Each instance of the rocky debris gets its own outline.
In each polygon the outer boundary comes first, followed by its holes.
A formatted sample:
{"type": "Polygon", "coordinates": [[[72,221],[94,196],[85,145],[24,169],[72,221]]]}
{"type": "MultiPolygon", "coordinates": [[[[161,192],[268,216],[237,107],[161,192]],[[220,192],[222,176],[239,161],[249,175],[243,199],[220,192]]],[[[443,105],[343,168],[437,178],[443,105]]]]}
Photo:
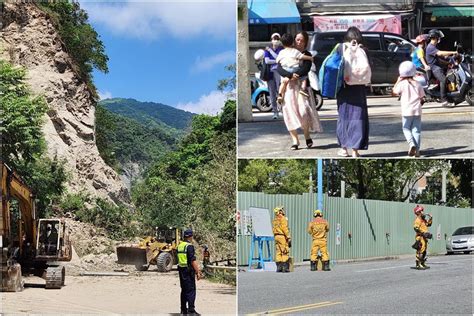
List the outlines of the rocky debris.
{"type": "Polygon", "coordinates": [[[68,275],[78,275],[82,272],[87,271],[112,271],[117,270],[134,271],[136,267],[132,266],[120,265],[116,263],[117,259],[115,249],[120,242],[114,240],[109,237],[104,229],[98,228],[91,224],[76,221],[67,217],[66,224],[69,232],[73,250],[72,261],[65,263],[68,275]]]}
{"type": "Polygon", "coordinates": [[[49,17],[32,2],[6,1],[4,7],[1,18],[0,57],[16,65],[21,65],[27,69],[27,82],[33,93],[44,97],[49,106],[43,130],[47,144],[47,152],[50,158],[56,157],[65,161],[67,170],[72,175],[67,186],[70,192],[86,191],[92,196],[102,198],[114,203],[130,203],[130,197],[129,192],[116,172],[103,161],[99,154],[95,141],[95,106],[96,102],[90,90],[74,69],[74,62],[67,53],[62,42],[49,17]]]}

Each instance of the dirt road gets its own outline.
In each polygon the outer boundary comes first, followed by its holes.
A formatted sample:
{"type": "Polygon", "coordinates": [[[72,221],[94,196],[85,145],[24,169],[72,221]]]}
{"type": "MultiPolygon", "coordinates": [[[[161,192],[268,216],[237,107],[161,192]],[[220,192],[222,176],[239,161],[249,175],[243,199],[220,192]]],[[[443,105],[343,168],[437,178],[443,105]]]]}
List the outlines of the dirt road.
{"type": "MultiPolygon", "coordinates": [[[[66,276],[66,286],[59,290],[44,290],[44,280],[36,277],[25,278],[25,291],[17,293],[1,293],[0,314],[16,314],[20,313],[29,314],[77,314],[81,313],[94,314],[162,314],[179,313],[179,306],[180,290],[178,276],[176,270],[166,274],[153,271],[134,273],[128,276],[118,277],[66,276]]],[[[213,283],[201,279],[197,284],[197,291],[196,310],[203,314],[230,314],[235,315],[236,309],[236,287],[213,283]]]]}

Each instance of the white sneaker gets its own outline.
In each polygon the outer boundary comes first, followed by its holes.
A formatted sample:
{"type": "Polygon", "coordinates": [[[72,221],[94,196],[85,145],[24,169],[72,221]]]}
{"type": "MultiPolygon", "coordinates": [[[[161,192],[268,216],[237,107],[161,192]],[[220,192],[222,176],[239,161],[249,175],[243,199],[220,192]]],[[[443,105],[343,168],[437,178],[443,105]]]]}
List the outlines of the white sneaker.
{"type": "Polygon", "coordinates": [[[274,113],[273,116],[274,121],[275,120],[278,119],[278,113],[274,113]]]}
{"type": "Polygon", "coordinates": [[[444,107],[449,108],[453,108],[454,106],[454,104],[447,101],[445,101],[441,103],[441,106],[444,107]]]}

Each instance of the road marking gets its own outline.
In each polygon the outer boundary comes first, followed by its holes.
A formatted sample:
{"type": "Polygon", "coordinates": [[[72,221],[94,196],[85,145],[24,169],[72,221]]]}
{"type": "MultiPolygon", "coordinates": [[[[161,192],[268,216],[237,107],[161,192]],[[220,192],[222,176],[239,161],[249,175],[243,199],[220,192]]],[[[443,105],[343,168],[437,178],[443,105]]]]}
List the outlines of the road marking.
{"type": "MultiPolygon", "coordinates": [[[[398,266],[395,266],[379,268],[370,269],[355,271],[358,272],[368,272],[382,270],[395,269],[405,267],[411,267],[414,265],[402,265],[398,266]]],[[[461,259],[451,260],[436,262],[427,262],[430,264],[438,264],[454,262],[461,261],[471,261],[474,259],[470,258],[468,259],[461,259]]]]}
{"type": "Polygon", "coordinates": [[[335,302],[325,301],[327,302],[323,302],[292,307],[279,309],[272,310],[259,313],[250,314],[246,314],[249,316],[262,315],[277,315],[290,313],[300,311],[319,308],[329,306],[340,304],[342,304],[342,302],[335,302]]]}

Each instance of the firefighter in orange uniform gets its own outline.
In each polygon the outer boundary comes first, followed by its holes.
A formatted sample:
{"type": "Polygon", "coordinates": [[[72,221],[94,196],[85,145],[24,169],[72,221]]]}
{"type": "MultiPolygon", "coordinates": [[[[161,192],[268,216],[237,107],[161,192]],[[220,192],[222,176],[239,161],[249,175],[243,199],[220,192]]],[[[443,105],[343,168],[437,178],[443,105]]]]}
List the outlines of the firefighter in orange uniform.
{"type": "Polygon", "coordinates": [[[284,208],[280,206],[275,208],[274,211],[275,217],[273,221],[273,232],[275,240],[276,252],[276,257],[275,259],[277,267],[277,272],[289,272],[289,249],[291,246],[291,237],[288,226],[288,220],[285,216],[284,208]]]}
{"type": "Polygon", "coordinates": [[[412,247],[416,250],[416,269],[424,270],[430,267],[425,264],[427,257],[426,259],[428,239],[432,239],[432,234],[430,233],[428,227],[432,226],[432,216],[429,214],[424,214],[424,208],[418,204],[414,209],[414,213],[417,216],[414,222],[414,229],[416,233],[415,242],[412,247]]]}
{"type": "Polygon", "coordinates": [[[314,220],[309,223],[307,231],[312,237],[311,260],[311,271],[317,271],[318,251],[321,253],[322,267],[323,271],[330,271],[329,264],[329,256],[327,250],[327,235],[329,231],[329,223],[324,219],[321,210],[315,210],[313,213],[314,220]]]}

